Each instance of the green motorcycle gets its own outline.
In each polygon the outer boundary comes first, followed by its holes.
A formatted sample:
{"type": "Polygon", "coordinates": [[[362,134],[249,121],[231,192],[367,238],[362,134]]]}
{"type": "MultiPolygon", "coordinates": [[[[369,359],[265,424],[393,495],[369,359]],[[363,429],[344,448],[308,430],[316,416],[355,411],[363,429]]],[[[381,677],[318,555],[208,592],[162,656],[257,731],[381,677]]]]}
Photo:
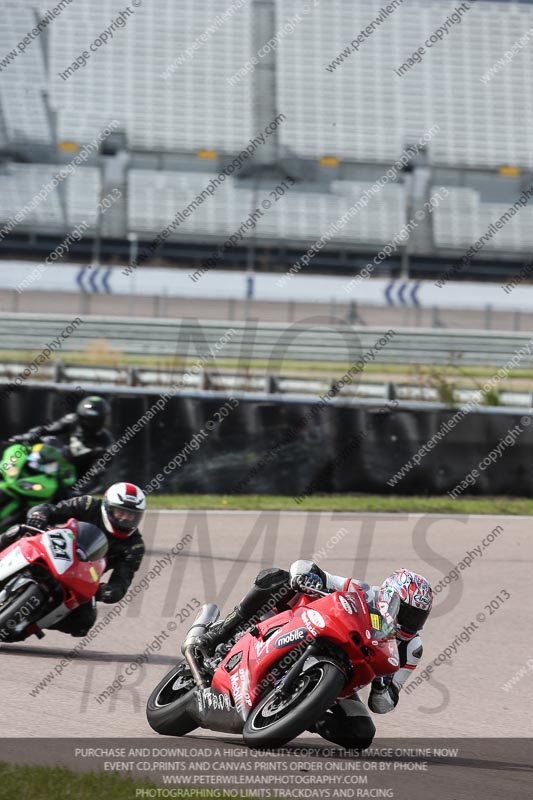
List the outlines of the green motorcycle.
{"type": "Polygon", "coordinates": [[[33,445],[13,444],[7,447],[3,454],[0,466],[0,532],[7,530],[11,525],[24,523],[30,508],[46,501],[56,501],[72,495],[69,491],[76,481],[76,472],[74,466],[64,457],[59,448],[46,442],[42,442],[33,445]]]}

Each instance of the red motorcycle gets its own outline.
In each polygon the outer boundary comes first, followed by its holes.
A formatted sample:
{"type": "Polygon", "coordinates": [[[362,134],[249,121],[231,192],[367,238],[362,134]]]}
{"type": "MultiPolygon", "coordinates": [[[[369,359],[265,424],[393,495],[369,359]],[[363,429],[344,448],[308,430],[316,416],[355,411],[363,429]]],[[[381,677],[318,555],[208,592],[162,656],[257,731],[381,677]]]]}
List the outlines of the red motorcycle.
{"type": "Polygon", "coordinates": [[[215,605],[204,605],[181,647],[185,658],[154,689],[147,703],[147,718],[151,727],[160,734],[179,736],[189,733],[198,727],[241,735],[249,747],[279,747],[312,727],[337,700],[349,696],[375,679],[395,672],[400,667],[394,625],[399,606],[399,596],[393,595],[386,617],[377,608],[378,599],[374,590],[352,592],[314,593],[319,599],[302,594],[291,609],[275,615],[255,625],[241,636],[226,653],[219,654],[220,646],[210,658],[198,645],[198,637],[218,618],[219,612],[215,605]]]}
{"type": "Polygon", "coordinates": [[[0,553],[0,643],[20,641],[33,634],[43,638],[42,629],[51,627],[59,622],[72,611],[95,596],[101,576],[106,568],[105,556],[108,548],[107,538],[99,528],[91,524],[71,519],[65,525],[44,532],[24,525],[25,536],[12,544],[0,553]]]}

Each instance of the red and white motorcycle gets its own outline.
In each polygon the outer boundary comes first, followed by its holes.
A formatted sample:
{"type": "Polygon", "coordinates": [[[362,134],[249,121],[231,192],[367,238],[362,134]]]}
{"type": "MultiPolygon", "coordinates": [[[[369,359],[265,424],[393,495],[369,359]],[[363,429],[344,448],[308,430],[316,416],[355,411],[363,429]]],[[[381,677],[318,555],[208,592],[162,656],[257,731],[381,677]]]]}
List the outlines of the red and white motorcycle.
{"type": "Polygon", "coordinates": [[[25,536],[12,544],[0,553],[0,643],[20,641],[33,634],[43,638],[42,630],[57,624],[76,608],[89,601],[95,596],[102,575],[105,570],[108,544],[105,534],[95,525],[71,519],[64,526],[56,527],[45,532],[25,525],[25,536]]]}

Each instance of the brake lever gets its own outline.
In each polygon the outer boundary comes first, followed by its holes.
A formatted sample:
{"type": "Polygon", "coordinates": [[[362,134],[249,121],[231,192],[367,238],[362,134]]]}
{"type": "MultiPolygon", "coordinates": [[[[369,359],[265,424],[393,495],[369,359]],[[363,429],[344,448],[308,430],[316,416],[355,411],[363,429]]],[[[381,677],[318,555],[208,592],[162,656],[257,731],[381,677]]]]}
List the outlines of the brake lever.
{"type": "Polygon", "coordinates": [[[315,588],[307,588],[306,586],[306,591],[305,589],[304,593],[310,595],[310,596],[315,595],[319,597],[324,597],[329,595],[331,591],[325,591],[315,588]]]}

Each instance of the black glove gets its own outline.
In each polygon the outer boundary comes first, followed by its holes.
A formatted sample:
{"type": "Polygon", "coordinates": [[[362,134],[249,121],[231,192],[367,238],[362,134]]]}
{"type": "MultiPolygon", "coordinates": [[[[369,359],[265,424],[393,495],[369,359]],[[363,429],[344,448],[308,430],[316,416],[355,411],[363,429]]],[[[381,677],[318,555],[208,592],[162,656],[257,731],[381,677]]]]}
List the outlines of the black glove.
{"type": "Polygon", "coordinates": [[[38,529],[43,531],[48,528],[48,520],[47,515],[40,512],[35,512],[34,514],[30,513],[27,518],[27,525],[38,529]]]}
{"type": "Polygon", "coordinates": [[[11,443],[22,444],[32,444],[36,443],[39,439],[35,435],[27,434],[19,434],[21,435],[16,435],[7,440],[11,443]]]}
{"type": "Polygon", "coordinates": [[[297,591],[309,594],[313,594],[314,590],[323,591],[324,587],[323,581],[319,575],[309,572],[311,573],[297,574],[291,577],[290,584],[291,588],[297,591]]]}
{"type": "Polygon", "coordinates": [[[368,702],[369,707],[372,712],[381,714],[389,712],[395,708],[399,699],[399,692],[398,687],[392,682],[392,676],[386,676],[383,678],[375,678],[372,682],[368,702]]]}
{"type": "Polygon", "coordinates": [[[107,583],[100,583],[98,587],[97,591],[95,595],[95,599],[98,601],[103,601],[104,593],[107,587],[107,583]]]}
{"type": "Polygon", "coordinates": [[[101,583],[98,588],[97,592],[95,596],[96,600],[109,604],[117,602],[120,598],[118,589],[109,585],[105,583],[101,583]]]}

